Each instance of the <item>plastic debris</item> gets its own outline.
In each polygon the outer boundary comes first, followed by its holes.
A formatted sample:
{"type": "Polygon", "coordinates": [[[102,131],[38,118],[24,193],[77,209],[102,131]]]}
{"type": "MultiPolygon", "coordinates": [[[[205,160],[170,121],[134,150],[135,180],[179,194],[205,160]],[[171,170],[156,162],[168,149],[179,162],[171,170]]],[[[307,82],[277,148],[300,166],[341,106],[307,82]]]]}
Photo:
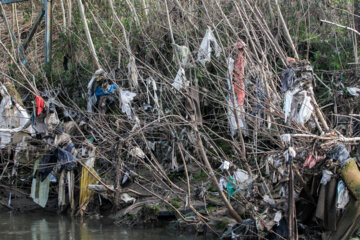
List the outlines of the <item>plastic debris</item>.
{"type": "Polygon", "coordinates": [[[115,89],[117,89],[117,86],[114,84],[112,84],[108,87],[110,88],[106,91],[102,88],[100,86],[96,86],[98,87],[94,90],[96,91],[94,92],[96,97],[102,96],[104,95],[108,95],[114,92],[115,89]]]}
{"type": "Polygon", "coordinates": [[[94,167],[95,161],[95,154],[96,148],[94,148],[90,151],[89,152],[89,156],[85,163],[85,166],[82,167],[81,176],[80,188],[79,207],[79,214],[82,215],[86,209],[88,204],[92,197],[94,193],[94,192],[89,189],[89,185],[92,184],[98,184],[100,177],[99,176],[93,167],[94,167]]]}
{"type": "Polygon", "coordinates": [[[93,112],[93,107],[96,103],[97,102],[97,98],[95,94],[94,93],[95,84],[97,79],[99,79],[103,74],[104,76],[105,72],[103,69],[98,69],[93,75],[91,79],[88,84],[87,89],[88,87],[88,91],[87,96],[88,94],[87,111],[89,112],[93,112]]]}
{"type": "Polygon", "coordinates": [[[220,48],[213,33],[212,29],[208,26],[204,37],[201,43],[200,48],[198,52],[197,59],[201,64],[205,66],[206,63],[211,61],[211,54],[212,52],[211,43],[213,43],[215,50],[215,56],[218,57],[220,56],[221,49],[220,48]]]}
{"type": "Polygon", "coordinates": [[[328,157],[336,160],[339,161],[342,167],[346,164],[349,158],[350,158],[348,150],[344,147],[346,146],[342,144],[339,144],[335,147],[330,151],[329,151],[327,155],[328,157]]]}
{"type": "Polygon", "coordinates": [[[219,181],[220,189],[222,191],[225,189],[223,188],[227,188],[227,182],[225,178],[223,177],[221,177],[219,181]]]}
{"type": "Polygon", "coordinates": [[[43,112],[44,108],[44,99],[41,97],[37,95],[35,100],[36,104],[36,111],[37,115],[39,115],[43,112]]]}
{"type": "Polygon", "coordinates": [[[336,205],[338,209],[344,209],[350,200],[349,193],[349,192],[346,187],[343,181],[341,179],[338,183],[337,188],[337,198],[336,205]]]}
{"type": "Polygon", "coordinates": [[[222,170],[229,170],[230,164],[230,162],[228,161],[224,161],[219,168],[222,170]]]}
{"type": "Polygon", "coordinates": [[[182,67],[186,67],[188,63],[189,55],[190,51],[188,47],[186,46],[180,46],[176,44],[175,43],[176,49],[177,51],[180,59],[180,63],[182,67]]]}
{"type": "Polygon", "coordinates": [[[244,104],[245,94],[244,72],[245,58],[245,53],[244,49],[246,45],[245,44],[241,39],[239,42],[235,44],[235,50],[236,48],[238,50],[238,54],[236,60],[234,64],[234,91],[236,95],[237,102],[240,106],[244,104]]]}
{"type": "Polygon", "coordinates": [[[271,198],[270,197],[270,196],[266,194],[266,195],[263,196],[263,198],[264,202],[265,202],[273,206],[274,204],[275,206],[275,201],[271,198]]]}
{"type": "Polygon", "coordinates": [[[282,85],[281,92],[285,92],[292,88],[294,84],[295,80],[295,73],[293,69],[292,68],[288,68],[284,70],[281,75],[282,75],[282,85]]]}
{"type": "Polygon", "coordinates": [[[30,195],[34,202],[44,208],[46,205],[48,200],[49,190],[49,185],[50,181],[48,175],[44,180],[43,178],[42,182],[37,172],[39,166],[39,162],[38,159],[35,163],[34,168],[34,176],[32,181],[31,190],[31,195],[30,195]]]}
{"type": "Polygon", "coordinates": [[[141,149],[142,148],[136,147],[134,149],[133,147],[130,151],[130,153],[133,157],[137,157],[143,159],[144,159],[146,155],[145,154],[141,149]]]}
{"type": "MultiPolygon", "coordinates": [[[[22,101],[21,103],[21,98],[13,98],[9,93],[5,85],[0,83],[0,94],[2,98],[0,105],[0,149],[5,148],[12,140],[12,136],[16,133],[22,131],[32,134],[35,132],[31,125],[31,118],[23,106],[22,101]]],[[[11,89],[16,93],[13,94],[17,95],[18,93],[15,89],[11,89]]]]}
{"type": "Polygon", "coordinates": [[[322,177],[320,183],[321,184],[325,185],[330,181],[332,176],[333,176],[333,173],[331,171],[327,170],[323,170],[322,173],[322,177]]]}
{"type": "Polygon", "coordinates": [[[240,184],[246,182],[248,179],[249,181],[249,175],[246,171],[241,169],[237,169],[234,174],[234,178],[237,183],[240,184]]]}
{"type": "Polygon", "coordinates": [[[136,95],[137,94],[126,90],[121,90],[120,92],[121,104],[121,108],[123,113],[127,113],[125,114],[127,115],[129,120],[133,120],[134,119],[131,112],[131,108],[130,106],[131,102],[134,98],[136,95]]]}
{"type": "Polygon", "coordinates": [[[178,71],[173,83],[172,84],[172,85],[175,89],[180,90],[189,86],[189,82],[186,77],[185,72],[186,71],[182,68],[181,67],[178,71]]]}
{"type": "Polygon", "coordinates": [[[293,147],[289,147],[283,154],[284,158],[285,158],[285,162],[292,162],[296,155],[296,152],[294,148],[293,147]]]}
{"type": "Polygon", "coordinates": [[[291,140],[291,135],[289,134],[282,134],[280,137],[281,141],[285,144],[289,144],[291,140]]]}
{"type": "Polygon", "coordinates": [[[306,159],[303,165],[303,167],[308,167],[310,169],[316,165],[317,159],[317,154],[316,152],[314,157],[312,152],[311,151],[309,155],[306,159]]]}
{"type": "Polygon", "coordinates": [[[127,66],[128,70],[128,77],[130,80],[131,86],[136,89],[137,87],[138,89],[138,72],[135,60],[135,58],[132,54],[129,59],[129,62],[127,66]]]}
{"type": "Polygon", "coordinates": [[[350,95],[358,97],[356,96],[359,96],[358,92],[360,92],[360,89],[356,87],[347,87],[347,91],[348,91],[350,95]]]}
{"type": "Polygon", "coordinates": [[[277,211],[274,217],[274,220],[277,225],[279,225],[280,220],[282,219],[282,215],[281,211],[277,211]]]}
{"type": "Polygon", "coordinates": [[[126,193],[122,193],[120,197],[122,201],[126,202],[124,203],[128,203],[130,202],[135,203],[136,201],[136,199],[130,196],[126,193]]]}
{"type": "Polygon", "coordinates": [[[298,124],[304,125],[310,118],[314,108],[313,107],[311,103],[311,97],[307,96],[305,92],[304,94],[303,101],[300,109],[295,119],[298,124]]]}

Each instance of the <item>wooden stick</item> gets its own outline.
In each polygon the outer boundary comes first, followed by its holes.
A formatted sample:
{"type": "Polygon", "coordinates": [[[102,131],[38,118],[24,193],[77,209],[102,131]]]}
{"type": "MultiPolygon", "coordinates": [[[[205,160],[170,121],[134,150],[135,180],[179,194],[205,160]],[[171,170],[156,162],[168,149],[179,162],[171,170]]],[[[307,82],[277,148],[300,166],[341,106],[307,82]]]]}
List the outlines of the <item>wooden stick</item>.
{"type": "Polygon", "coordinates": [[[84,29],[89,46],[90,50],[92,56],[97,69],[101,69],[102,68],[99,62],[92,39],[88,26],[84,8],[83,4],[81,0],[77,0],[79,7],[79,9],[83,24],[84,24],[84,29]]]}
{"type": "Polygon", "coordinates": [[[352,31],[358,35],[360,35],[360,32],[352,28],[336,23],[325,20],[319,20],[322,22],[334,25],[341,28],[345,28],[344,29],[352,31]]]}
{"type": "Polygon", "coordinates": [[[278,12],[281,22],[285,32],[285,34],[289,44],[291,47],[294,53],[295,58],[299,59],[299,57],[294,44],[293,42],[290,34],[285,21],[281,12],[280,6],[278,2],[278,0],[275,0],[275,2],[278,12]]]}

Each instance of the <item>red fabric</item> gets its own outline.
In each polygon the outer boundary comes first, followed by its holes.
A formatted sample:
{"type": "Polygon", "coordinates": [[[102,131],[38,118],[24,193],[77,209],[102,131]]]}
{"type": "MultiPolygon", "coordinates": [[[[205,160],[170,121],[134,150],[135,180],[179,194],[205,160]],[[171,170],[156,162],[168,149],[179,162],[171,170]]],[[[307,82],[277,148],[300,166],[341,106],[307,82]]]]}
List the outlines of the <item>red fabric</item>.
{"type": "Polygon", "coordinates": [[[43,112],[44,108],[44,99],[42,97],[38,96],[36,96],[36,109],[37,115],[39,115],[43,112]]]}
{"type": "Polygon", "coordinates": [[[235,62],[234,69],[234,91],[237,97],[237,100],[239,105],[243,105],[244,104],[245,94],[244,73],[245,53],[244,49],[245,45],[245,44],[242,40],[235,45],[235,48],[239,49],[238,50],[238,54],[235,62]]]}

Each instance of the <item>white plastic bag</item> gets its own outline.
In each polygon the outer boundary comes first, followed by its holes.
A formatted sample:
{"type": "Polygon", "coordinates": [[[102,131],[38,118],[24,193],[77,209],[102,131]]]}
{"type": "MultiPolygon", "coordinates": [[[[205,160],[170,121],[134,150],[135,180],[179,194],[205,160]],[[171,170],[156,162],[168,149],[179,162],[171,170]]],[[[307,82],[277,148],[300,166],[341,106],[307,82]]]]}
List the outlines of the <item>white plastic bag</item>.
{"type": "Polygon", "coordinates": [[[176,76],[172,85],[175,89],[179,90],[183,88],[185,88],[189,86],[189,82],[186,77],[185,72],[186,71],[182,68],[181,67],[178,71],[176,76]]]}
{"type": "Polygon", "coordinates": [[[347,87],[347,89],[350,95],[351,94],[353,96],[359,96],[358,92],[360,92],[360,89],[356,87],[347,87]]]}
{"type": "Polygon", "coordinates": [[[310,118],[314,108],[313,107],[311,103],[311,97],[307,96],[305,92],[302,104],[300,109],[298,113],[297,114],[296,119],[295,119],[298,124],[304,125],[310,118]]]}
{"type": "Polygon", "coordinates": [[[337,198],[336,207],[339,209],[344,209],[348,203],[350,199],[349,194],[349,192],[346,187],[343,181],[341,179],[338,183],[337,188],[337,198]]]}
{"type": "Polygon", "coordinates": [[[136,148],[132,148],[130,151],[130,153],[133,157],[137,157],[143,159],[145,158],[145,154],[142,150],[142,149],[138,147],[134,147],[136,148]]]}
{"type": "Polygon", "coordinates": [[[127,115],[129,120],[133,120],[132,113],[131,114],[131,109],[130,105],[132,100],[133,100],[136,95],[137,94],[126,90],[125,91],[121,90],[120,93],[121,105],[122,103],[121,108],[123,113],[127,113],[125,114],[127,115]]]}
{"type": "Polygon", "coordinates": [[[229,170],[230,164],[230,162],[228,161],[224,161],[219,168],[222,170],[229,170]]]}
{"type": "MultiPolygon", "coordinates": [[[[228,115],[230,126],[230,130],[233,137],[237,132],[238,128],[238,125],[236,119],[232,102],[230,98],[232,96],[229,96],[228,99],[228,115]]],[[[239,125],[240,129],[243,129],[245,133],[246,136],[247,134],[247,126],[244,119],[242,112],[242,108],[235,100],[236,111],[239,122],[239,125]]]]}
{"type": "Polygon", "coordinates": [[[180,63],[182,67],[186,67],[188,62],[189,56],[190,51],[188,47],[184,46],[180,46],[175,44],[176,48],[177,51],[180,59],[180,63]]]}
{"type": "Polygon", "coordinates": [[[211,41],[214,45],[215,51],[215,56],[218,57],[220,56],[220,52],[221,50],[212,31],[212,30],[208,25],[208,28],[204,37],[201,43],[200,48],[198,52],[197,60],[203,65],[205,66],[206,63],[211,61],[211,54],[212,50],[211,45],[211,41]]]}

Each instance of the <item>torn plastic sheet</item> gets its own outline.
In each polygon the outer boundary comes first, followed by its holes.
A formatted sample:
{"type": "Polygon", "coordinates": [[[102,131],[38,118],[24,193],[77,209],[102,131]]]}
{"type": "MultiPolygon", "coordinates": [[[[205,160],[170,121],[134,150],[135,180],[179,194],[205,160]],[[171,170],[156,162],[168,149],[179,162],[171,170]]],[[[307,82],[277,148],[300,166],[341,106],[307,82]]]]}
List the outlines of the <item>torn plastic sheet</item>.
{"type": "Polygon", "coordinates": [[[96,105],[97,99],[97,98],[95,94],[94,93],[94,86],[96,81],[99,76],[105,73],[106,72],[102,69],[98,69],[93,75],[91,79],[88,84],[87,89],[88,87],[88,91],[87,96],[88,94],[87,111],[89,112],[93,112],[93,107],[95,103],[96,105]]]}
{"type": "Polygon", "coordinates": [[[285,92],[292,88],[295,82],[295,73],[293,69],[292,68],[288,68],[284,70],[281,75],[282,75],[282,83],[281,92],[285,92]]]}
{"type": "Polygon", "coordinates": [[[116,91],[117,87],[115,84],[112,84],[108,87],[110,88],[106,91],[102,88],[100,86],[96,86],[98,87],[96,88],[94,93],[96,97],[102,96],[104,95],[108,95],[114,92],[115,89],[116,91]]]}
{"type": "Polygon", "coordinates": [[[295,119],[298,124],[304,125],[310,118],[314,108],[313,107],[311,103],[311,97],[307,96],[305,92],[302,104],[300,109],[295,119]]]}
{"type": "Polygon", "coordinates": [[[120,92],[121,106],[122,112],[127,114],[129,120],[133,120],[133,115],[132,117],[131,109],[130,105],[136,95],[137,94],[126,90],[121,90],[120,92]]]}
{"type": "Polygon", "coordinates": [[[206,63],[211,61],[211,52],[212,54],[211,42],[213,43],[215,50],[215,56],[218,57],[220,56],[221,49],[220,48],[213,33],[212,29],[208,26],[204,37],[201,43],[200,48],[198,52],[197,59],[201,64],[205,66],[206,63]]]}
{"type": "Polygon", "coordinates": [[[220,191],[223,191],[225,187],[226,189],[227,187],[227,182],[225,178],[223,177],[221,177],[219,181],[220,189],[220,191]]]}
{"type": "Polygon", "coordinates": [[[263,198],[264,202],[265,202],[273,206],[275,205],[275,201],[271,198],[270,197],[270,196],[266,194],[266,195],[263,196],[263,198]]]}
{"type": "Polygon", "coordinates": [[[285,93],[283,110],[285,114],[285,123],[287,123],[288,118],[293,119],[299,124],[304,125],[311,117],[312,113],[314,109],[311,103],[311,97],[308,96],[306,91],[304,91],[298,92],[301,90],[298,88],[293,89],[295,90],[290,90],[285,93]],[[301,102],[300,110],[298,112],[297,110],[300,103],[301,102]]]}
{"type": "Polygon", "coordinates": [[[340,162],[341,167],[343,167],[347,162],[350,158],[349,152],[348,151],[343,144],[338,144],[338,145],[328,152],[327,155],[329,158],[334,159],[340,162]]]}
{"type": "Polygon", "coordinates": [[[234,64],[234,82],[233,80],[234,86],[234,93],[235,91],[237,101],[239,105],[243,105],[244,104],[245,94],[244,71],[245,59],[246,55],[244,50],[245,44],[241,39],[235,46],[238,50],[238,54],[236,60],[234,64]]]}
{"type": "Polygon", "coordinates": [[[56,112],[56,111],[54,112],[49,114],[45,117],[44,122],[46,124],[47,128],[47,130],[51,132],[55,130],[58,125],[59,125],[60,121],[56,112]]]}
{"type": "Polygon", "coordinates": [[[347,87],[347,91],[348,91],[350,95],[358,97],[356,96],[359,96],[358,92],[360,92],[360,89],[356,87],[347,87]]]}
{"type": "Polygon", "coordinates": [[[138,72],[135,60],[135,58],[132,54],[129,59],[129,64],[127,65],[128,71],[128,77],[130,80],[132,87],[136,89],[138,86],[138,72]]]}
{"type": "Polygon", "coordinates": [[[181,67],[178,71],[173,83],[172,82],[172,86],[176,89],[179,90],[183,88],[187,88],[189,86],[189,82],[186,77],[185,72],[186,71],[182,68],[181,67]]]}
{"type": "Polygon", "coordinates": [[[322,177],[320,183],[321,184],[325,185],[330,181],[333,174],[331,171],[327,170],[323,170],[322,173],[322,177]]]}
{"type": "Polygon", "coordinates": [[[80,209],[80,213],[83,213],[86,209],[86,208],[94,193],[94,192],[89,189],[89,185],[92,184],[98,184],[98,178],[100,178],[94,168],[87,166],[86,168],[82,167],[81,177],[80,190],[79,205],[80,209]]]}
{"type": "Polygon", "coordinates": [[[289,147],[283,154],[286,163],[291,162],[292,162],[292,161],[295,157],[296,156],[296,152],[294,148],[293,147],[289,147]]]}
{"type": "Polygon", "coordinates": [[[134,147],[136,148],[132,148],[130,151],[130,153],[133,157],[137,157],[143,159],[144,159],[146,155],[145,154],[140,147],[134,147]]]}
{"type": "Polygon", "coordinates": [[[48,176],[43,180],[45,181],[41,181],[39,176],[40,175],[36,174],[38,169],[39,164],[39,160],[37,160],[34,165],[34,173],[33,171],[34,176],[32,182],[31,191],[31,195],[30,195],[34,202],[44,208],[46,206],[48,199],[49,191],[49,187],[50,181],[48,176]]]}
{"type": "Polygon", "coordinates": [[[6,88],[2,83],[0,86],[0,94],[2,98],[0,105],[0,150],[6,146],[11,142],[13,133],[16,133],[24,130],[33,135],[34,131],[31,125],[31,117],[27,112],[22,105],[17,102],[11,97],[6,88]]]}
{"type": "Polygon", "coordinates": [[[282,214],[281,211],[277,211],[274,217],[274,221],[277,225],[278,227],[279,225],[279,223],[282,218],[282,214]]]}
{"type": "Polygon", "coordinates": [[[281,141],[286,144],[289,144],[291,140],[291,135],[289,134],[282,134],[280,137],[281,141]]]}
{"type": "Polygon", "coordinates": [[[44,99],[40,96],[37,95],[35,100],[36,104],[36,114],[39,115],[43,112],[44,108],[44,99]]]}
{"type": "Polygon", "coordinates": [[[180,46],[176,44],[175,43],[176,49],[177,51],[180,59],[180,63],[182,67],[186,67],[186,66],[188,62],[190,50],[189,49],[187,46],[180,46]]]}
{"type": "Polygon", "coordinates": [[[230,164],[230,162],[228,161],[224,161],[219,168],[222,170],[229,170],[230,164]]]}
{"type": "MultiPolygon", "coordinates": [[[[232,102],[231,98],[230,100],[231,95],[227,97],[228,103],[228,116],[230,125],[230,129],[232,136],[235,136],[238,130],[238,125],[236,119],[232,102]]],[[[245,135],[247,135],[247,126],[245,120],[244,121],[243,110],[242,112],[243,107],[241,106],[235,101],[236,111],[238,118],[239,122],[239,126],[242,130],[245,135]]]]}
{"type": "Polygon", "coordinates": [[[228,67],[227,78],[228,90],[231,91],[231,80],[234,70],[234,66],[235,60],[233,58],[229,57],[228,59],[227,57],[227,63],[228,67]]]}
{"type": "Polygon", "coordinates": [[[126,203],[132,202],[133,203],[137,202],[136,201],[136,199],[130,196],[126,193],[122,193],[124,194],[121,194],[120,199],[126,203]]]}
{"type": "Polygon", "coordinates": [[[284,103],[283,110],[285,114],[285,124],[287,121],[288,117],[290,117],[292,115],[294,107],[293,101],[294,97],[294,95],[298,93],[301,90],[298,88],[293,89],[295,90],[290,90],[285,93],[284,98],[284,103]]]}
{"type": "Polygon", "coordinates": [[[340,180],[337,185],[337,196],[336,205],[338,209],[344,209],[350,200],[349,193],[349,192],[346,187],[343,181],[341,180],[340,180]]]}

